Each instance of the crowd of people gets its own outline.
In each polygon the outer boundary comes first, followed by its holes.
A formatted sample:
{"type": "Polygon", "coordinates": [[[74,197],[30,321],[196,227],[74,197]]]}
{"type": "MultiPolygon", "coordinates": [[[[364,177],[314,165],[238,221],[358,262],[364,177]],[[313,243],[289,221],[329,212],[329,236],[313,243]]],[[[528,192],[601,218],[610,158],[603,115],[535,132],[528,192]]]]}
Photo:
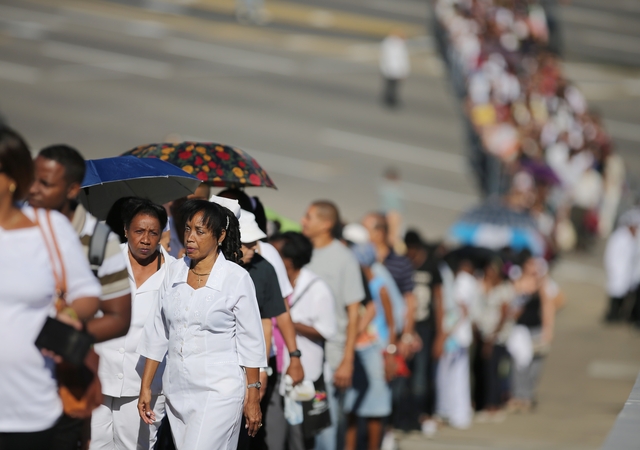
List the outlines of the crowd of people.
{"type": "Polygon", "coordinates": [[[192,195],[162,206],[133,196],[114,203],[105,225],[78,203],[86,163],[78,150],[63,144],[41,149],[34,161],[24,139],[7,127],[0,129],[0,327],[7,343],[0,353],[0,448],[41,449],[292,449],[397,449],[397,431],[416,429],[432,437],[442,425],[465,429],[476,422],[500,422],[507,412],[527,413],[536,405],[536,386],[553,338],[554,318],[564,297],[549,275],[544,259],[508,249],[498,252],[469,247],[447,250],[443,244],[427,244],[415,230],[403,234],[402,214],[383,194],[383,212],[372,212],[357,222],[344,224],[333,201],[312,201],[301,219],[301,232],[281,232],[267,220],[261,200],[233,187],[212,195],[212,187],[202,183],[192,195]],[[71,408],[62,393],[69,381],[61,374],[69,351],[56,345],[62,334],[45,334],[52,316],[96,344],[83,363],[94,353],[100,360],[83,396],[85,409],[71,408]]]}
{"type": "Polygon", "coordinates": [[[582,92],[562,74],[562,59],[556,54],[558,30],[548,25],[556,23],[551,1],[533,0],[439,0],[435,3],[437,39],[448,66],[455,89],[461,100],[468,133],[472,161],[479,176],[481,188],[489,195],[515,190],[526,197],[521,207],[536,217],[540,230],[552,248],[559,250],[588,247],[596,235],[607,236],[612,231],[624,181],[624,167],[620,158],[612,152],[612,144],[599,116],[589,109],[582,92]]]}

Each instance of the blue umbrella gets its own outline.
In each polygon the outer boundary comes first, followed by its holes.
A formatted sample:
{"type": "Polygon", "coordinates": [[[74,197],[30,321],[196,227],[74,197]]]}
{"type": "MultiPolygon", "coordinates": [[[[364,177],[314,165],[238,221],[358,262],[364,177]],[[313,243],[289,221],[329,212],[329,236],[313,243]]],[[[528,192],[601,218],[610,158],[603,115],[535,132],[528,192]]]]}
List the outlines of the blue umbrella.
{"type": "Polygon", "coordinates": [[[88,211],[100,220],[104,220],[113,204],[122,197],[134,196],[148,199],[158,204],[163,204],[188,195],[194,193],[202,181],[170,163],[157,159],[146,158],[142,159],[131,156],[120,156],[86,161],[86,174],[82,184],[82,189],[78,199],[88,211]]]}
{"type": "Polygon", "coordinates": [[[537,228],[536,222],[529,214],[512,210],[502,204],[494,202],[488,202],[465,213],[449,230],[449,240],[454,244],[474,246],[497,250],[507,247],[517,250],[529,249],[533,254],[540,256],[544,254],[545,246],[544,241],[537,228]]]}

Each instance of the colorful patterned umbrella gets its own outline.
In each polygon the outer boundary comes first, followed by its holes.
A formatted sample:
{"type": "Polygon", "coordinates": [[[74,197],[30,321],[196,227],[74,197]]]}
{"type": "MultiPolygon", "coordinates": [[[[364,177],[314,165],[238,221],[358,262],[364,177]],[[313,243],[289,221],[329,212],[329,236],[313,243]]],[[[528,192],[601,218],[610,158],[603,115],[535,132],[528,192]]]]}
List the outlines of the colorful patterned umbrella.
{"type": "Polygon", "coordinates": [[[164,143],[143,145],[122,154],[143,158],[157,158],[171,163],[208,184],[219,187],[235,187],[246,186],[269,187],[276,189],[275,185],[268,175],[261,167],[247,152],[237,148],[215,143],[183,142],[179,144],[164,143]]]}

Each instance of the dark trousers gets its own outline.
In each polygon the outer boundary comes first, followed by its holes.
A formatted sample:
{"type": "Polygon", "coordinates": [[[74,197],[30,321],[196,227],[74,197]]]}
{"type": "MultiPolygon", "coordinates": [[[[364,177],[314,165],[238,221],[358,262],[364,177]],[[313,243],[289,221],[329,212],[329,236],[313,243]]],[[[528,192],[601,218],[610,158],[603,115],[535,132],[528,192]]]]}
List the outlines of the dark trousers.
{"type": "MultiPolygon", "coordinates": [[[[612,322],[618,321],[622,319],[622,308],[624,301],[625,297],[609,297],[609,308],[605,317],[605,321],[612,322]]],[[[636,298],[635,302],[634,309],[638,309],[638,301],[640,298],[640,288],[636,294],[636,298]]]]}
{"type": "Polygon", "coordinates": [[[400,80],[394,79],[385,78],[384,91],[383,96],[383,100],[386,105],[390,107],[394,107],[398,105],[399,101],[398,93],[400,80]]]}
{"type": "Polygon", "coordinates": [[[503,402],[502,393],[502,382],[499,369],[501,363],[507,356],[507,351],[505,347],[501,345],[494,345],[490,357],[483,356],[483,400],[484,408],[496,408],[501,406],[503,402]]]}
{"type": "Polygon", "coordinates": [[[90,438],[90,419],[77,419],[64,414],[54,427],[54,434],[49,446],[50,450],[75,450],[83,448],[83,443],[88,442],[90,438]]]}
{"type": "Polygon", "coordinates": [[[51,447],[51,440],[54,434],[54,427],[46,430],[35,432],[26,432],[18,433],[4,432],[0,433],[0,450],[49,450],[51,447]]]}
{"type": "Polygon", "coordinates": [[[414,355],[413,359],[408,363],[411,374],[409,382],[412,394],[410,398],[410,403],[407,408],[408,416],[406,422],[410,424],[412,428],[420,429],[418,421],[421,415],[430,416],[434,414],[435,408],[435,365],[432,356],[432,348],[434,336],[434,327],[432,323],[426,320],[415,323],[415,330],[421,339],[423,344],[422,349],[414,355]]]}

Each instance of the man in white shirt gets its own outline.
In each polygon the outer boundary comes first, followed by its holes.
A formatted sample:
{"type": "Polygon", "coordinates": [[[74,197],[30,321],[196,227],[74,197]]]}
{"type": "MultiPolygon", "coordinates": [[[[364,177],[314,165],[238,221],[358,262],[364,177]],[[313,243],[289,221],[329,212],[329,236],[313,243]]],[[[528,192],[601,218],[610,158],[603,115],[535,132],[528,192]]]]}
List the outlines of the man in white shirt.
{"type": "Polygon", "coordinates": [[[381,45],[380,62],[380,67],[381,73],[385,81],[384,97],[383,98],[385,105],[391,108],[397,106],[399,102],[398,97],[398,91],[400,82],[409,76],[410,66],[409,55],[403,31],[396,31],[384,39],[381,45]]]}
{"type": "Polygon", "coordinates": [[[324,201],[316,201],[310,205],[302,221],[303,234],[312,241],[314,249],[312,259],[307,268],[315,273],[329,285],[334,296],[336,315],[336,333],[326,341],[325,350],[326,363],[325,376],[330,403],[332,426],[319,434],[316,439],[316,450],[334,450],[341,447],[338,442],[338,427],[345,418],[341,406],[344,389],[351,385],[354,366],[354,354],[357,331],[358,306],[365,297],[365,293],[359,264],[349,249],[336,239],[339,235],[338,229],[341,225],[338,210],[332,202],[324,201]]]}
{"type": "MultiPolygon", "coordinates": [[[[29,194],[29,203],[33,207],[59,211],[70,220],[87,254],[97,222],[96,218],[92,216],[80,205],[75,202],[80,191],[85,172],[85,164],[84,159],[77,150],[65,145],[55,145],[42,149],[35,161],[35,180],[29,194]]],[[[126,263],[121,251],[119,239],[115,233],[110,233],[104,252],[104,258],[99,267],[93,269],[102,286],[100,309],[103,315],[87,322],[87,332],[94,336],[97,343],[126,335],[129,328],[131,315],[131,296],[126,263]]],[[[56,426],[56,435],[50,449],[57,450],[76,450],[78,441],[87,441],[88,436],[83,436],[83,420],[74,419],[65,415],[56,426]]]]}

